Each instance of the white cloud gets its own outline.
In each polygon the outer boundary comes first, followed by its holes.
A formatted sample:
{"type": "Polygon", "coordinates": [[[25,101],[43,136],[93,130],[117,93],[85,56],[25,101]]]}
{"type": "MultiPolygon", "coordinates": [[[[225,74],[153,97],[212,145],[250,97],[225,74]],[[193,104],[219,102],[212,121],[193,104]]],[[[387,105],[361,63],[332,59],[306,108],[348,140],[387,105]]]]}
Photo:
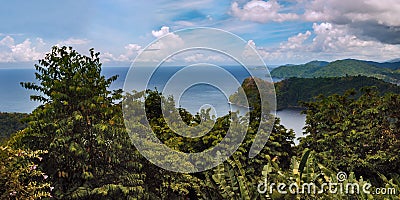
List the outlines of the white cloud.
{"type": "Polygon", "coordinates": [[[38,37],[37,39],[36,37],[36,41],[38,45],[38,46],[42,46],[46,45],[46,44],[43,39],[38,37]]]}
{"type": "Polygon", "coordinates": [[[42,52],[38,52],[30,40],[31,39],[25,39],[23,42],[19,43],[15,43],[15,39],[10,36],[7,36],[0,40],[0,62],[25,62],[34,61],[39,59],[43,57],[44,53],[42,52]]]}
{"type": "Polygon", "coordinates": [[[154,37],[159,38],[163,36],[168,34],[169,32],[169,27],[165,26],[163,26],[160,30],[156,31],[154,31],[153,29],[152,34],[154,37]]]}
{"type": "Polygon", "coordinates": [[[384,44],[374,41],[363,40],[354,35],[350,33],[347,27],[342,25],[336,25],[329,23],[319,23],[321,24],[313,23],[313,29],[316,36],[313,40],[311,48],[312,51],[331,52],[349,52],[360,51],[361,53],[362,48],[371,47],[375,46],[378,48],[384,44]]]}
{"type": "Polygon", "coordinates": [[[370,20],[378,22],[378,23],[390,26],[400,26],[400,1],[396,0],[382,0],[378,1],[374,0],[352,0],[350,4],[350,2],[335,0],[313,0],[307,7],[304,16],[306,20],[313,21],[328,21],[340,23],[344,23],[364,21],[370,21],[370,20]]]}
{"type": "Polygon", "coordinates": [[[26,39],[25,41],[19,44],[17,44],[11,48],[13,57],[17,61],[29,61],[36,60],[40,59],[42,54],[38,52],[36,52],[36,48],[35,47],[31,47],[31,43],[32,44],[29,39],[26,39]]]}
{"type": "Polygon", "coordinates": [[[384,43],[393,44],[400,44],[400,1],[396,0],[352,0],[351,2],[335,0],[313,0],[308,4],[306,4],[303,19],[307,21],[316,22],[328,22],[337,25],[347,25],[351,33],[358,36],[380,41],[384,43]]]}
{"type": "Polygon", "coordinates": [[[184,61],[188,63],[198,63],[215,62],[222,62],[227,60],[222,56],[220,55],[206,55],[202,53],[195,53],[191,55],[189,55],[183,58],[184,61]]]}
{"type": "Polygon", "coordinates": [[[254,48],[255,50],[256,46],[256,45],[254,41],[253,40],[249,40],[247,43],[247,45],[254,48]]]}
{"type": "Polygon", "coordinates": [[[120,55],[116,60],[119,61],[128,61],[132,62],[137,55],[141,49],[141,46],[136,44],[129,44],[124,47],[125,49],[125,53],[120,55]]]}
{"type": "Polygon", "coordinates": [[[241,56],[242,56],[242,61],[247,65],[252,65],[256,66],[261,65],[261,66],[265,64],[261,62],[261,61],[271,56],[270,52],[263,49],[259,48],[253,40],[249,40],[247,43],[247,45],[245,46],[241,56]]]}
{"type": "Polygon", "coordinates": [[[7,36],[5,37],[1,40],[0,41],[0,45],[4,46],[11,47],[14,45],[14,40],[11,36],[7,36]]]}
{"type": "Polygon", "coordinates": [[[70,38],[69,39],[62,41],[58,42],[60,43],[55,46],[63,46],[78,45],[84,45],[89,43],[90,41],[86,39],[70,38]]]}
{"type": "Polygon", "coordinates": [[[177,49],[182,46],[183,46],[184,42],[182,38],[181,39],[178,35],[169,32],[169,27],[165,26],[164,26],[158,31],[152,31],[153,36],[162,39],[160,39],[151,45],[150,45],[148,49],[155,50],[168,50],[177,49]]]}
{"type": "MultiPolygon", "coordinates": [[[[170,53],[179,48],[183,46],[184,42],[179,36],[173,33],[170,33],[170,28],[166,26],[162,26],[160,30],[154,30],[151,32],[153,36],[159,39],[145,49],[143,49],[141,45],[135,44],[127,44],[124,48],[123,53],[118,55],[108,52],[102,54],[102,61],[107,63],[108,62],[114,62],[112,61],[121,62],[131,62],[138,56],[136,55],[142,54],[137,61],[142,62],[160,61],[160,60],[168,57],[170,53]]],[[[172,61],[171,59],[166,61],[172,61]]]]}
{"type": "Polygon", "coordinates": [[[127,44],[124,48],[124,52],[121,54],[117,56],[116,56],[109,52],[102,53],[101,56],[102,62],[106,63],[111,62],[132,62],[137,55],[142,51],[142,47],[140,45],[136,44],[127,44]]]}
{"type": "MultiPolygon", "coordinates": [[[[32,40],[29,38],[24,39],[22,42],[17,42],[17,40],[11,36],[9,34],[0,40],[0,62],[29,62],[36,61],[43,58],[52,45],[44,41],[44,39],[38,37],[32,40]]],[[[59,46],[64,45],[83,45],[88,43],[88,40],[82,39],[69,38],[69,39],[63,41],[59,41],[57,45],[59,46]]]]}
{"type": "Polygon", "coordinates": [[[326,22],[322,23],[314,23],[312,30],[307,31],[288,38],[286,42],[281,43],[277,48],[269,48],[258,50],[267,63],[292,63],[306,62],[317,59],[328,60],[328,61],[332,60],[350,58],[380,61],[384,61],[399,57],[398,56],[398,52],[400,51],[400,45],[387,44],[377,41],[368,40],[351,33],[351,30],[345,25],[338,25],[326,22]]]}
{"type": "Polygon", "coordinates": [[[231,13],[238,18],[243,21],[251,21],[261,23],[265,23],[270,21],[281,22],[298,19],[300,17],[294,13],[281,13],[282,8],[276,0],[263,1],[261,0],[252,0],[244,5],[242,9],[238,7],[240,6],[237,2],[233,2],[231,6],[231,13]]]}
{"type": "Polygon", "coordinates": [[[304,42],[305,41],[311,36],[311,32],[309,31],[304,32],[306,33],[299,33],[295,36],[290,37],[287,42],[283,43],[280,44],[280,48],[285,49],[296,49],[301,48],[304,42]]]}
{"type": "Polygon", "coordinates": [[[253,57],[258,56],[255,53],[255,49],[257,48],[255,42],[253,40],[249,40],[246,45],[242,54],[242,57],[245,59],[256,59],[253,57]]]}
{"type": "Polygon", "coordinates": [[[168,61],[172,61],[171,59],[167,59],[169,56],[177,50],[179,50],[184,46],[184,42],[182,38],[175,34],[170,32],[170,28],[166,26],[163,26],[160,30],[156,31],[152,30],[152,35],[157,38],[159,39],[153,43],[145,49],[142,50],[140,56],[137,61],[142,62],[158,62],[165,59],[168,61]]]}
{"type": "Polygon", "coordinates": [[[100,55],[101,61],[104,63],[108,63],[114,61],[116,61],[116,59],[112,53],[106,52],[101,54],[100,55]]]}

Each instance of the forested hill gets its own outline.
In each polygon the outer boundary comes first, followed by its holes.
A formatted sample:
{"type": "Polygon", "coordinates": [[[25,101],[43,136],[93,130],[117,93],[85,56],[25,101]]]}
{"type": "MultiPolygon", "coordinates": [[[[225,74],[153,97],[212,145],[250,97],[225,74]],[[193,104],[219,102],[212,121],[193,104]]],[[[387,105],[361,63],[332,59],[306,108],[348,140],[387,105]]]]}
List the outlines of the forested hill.
{"type": "Polygon", "coordinates": [[[315,78],[290,78],[282,81],[275,84],[277,99],[277,106],[278,110],[293,107],[299,107],[299,101],[308,101],[312,100],[312,98],[322,94],[326,96],[334,94],[338,94],[342,95],[346,91],[350,89],[354,89],[357,91],[364,87],[373,86],[377,87],[377,90],[382,94],[389,92],[400,93],[400,87],[394,84],[388,83],[383,81],[376,78],[369,77],[363,76],[348,76],[346,77],[315,78]]]}
{"type": "Polygon", "coordinates": [[[359,60],[349,59],[339,60],[333,62],[315,61],[300,65],[287,65],[281,66],[272,70],[271,75],[278,78],[287,78],[294,77],[303,78],[326,77],[334,77],[355,76],[359,75],[378,78],[387,81],[387,82],[400,83],[400,62],[390,62],[380,63],[376,62],[359,60]]]}

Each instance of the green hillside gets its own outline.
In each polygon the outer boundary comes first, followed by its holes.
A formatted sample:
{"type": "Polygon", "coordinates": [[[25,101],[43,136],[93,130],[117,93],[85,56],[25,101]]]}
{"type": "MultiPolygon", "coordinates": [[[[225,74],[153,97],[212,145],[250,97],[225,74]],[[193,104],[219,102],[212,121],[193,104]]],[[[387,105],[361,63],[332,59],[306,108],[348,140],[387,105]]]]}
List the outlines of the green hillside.
{"type": "Polygon", "coordinates": [[[309,78],[313,77],[312,74],[329,64],[328,62],[320,61],[313,61],[308,63],[300,65],[287,65],[281,66],[272,70],[271,75],[274,77],[283,78],[298,77],[309,78]]]}
{"type": "MultiPolygon", "coordinates": [[[[345,76],[347,77],[309,78],[291,78],[275,83],[276,98],[277,104],[277,109],[279,110],[287,108],[296,108],[300,107],[299,102],[301,101],[305,102],[312,101],[314,97],[321,95],[327,96],[335,94],[343,95],[347,91],[353,89],[358,91],[365,87],[369,87],[374,86],[380,93],[382,95],[389,92],[400,94],[400,87],[394,84],[386,82],[376,78],[363,76],[345,76]]],[[[250,106],[253,107],[260,102],[259,94],[255,82],[259,82],[260,86],[267,85],[260,89],[264,96],[268,94],[267,84],[263,83],[262,79],[254,78],[247,78],[243,81],[242,86],[247,96],[250,106]]],[[[247,100],[236,93],[231,95],[229,99],[234,104],[241,105],[245,105],[243,102],[247,100]]]]}
{"type": "Polygon", "coordinates": [[[275,84],[277,99],[277,109],[283,109],[293,107],[299,107],[299,101],[310,101],[315,97],[321,94],[327,96],[334,94],[344,94],[346,90],[354,89],[357,91],[364,87],[375,86],[380,93],[383,94],[389,92],[400,93],[400,87],[394,84],[388,83],[383,81],[376,78],[369,77],[363,76],[348,76],[346,77],[315,78],[290,78],[282,81],[275,84]]]}
{"type": "Polygon", "coordinates": [[[364,76],[373,77],[384,80],[388,82],[399,83],[400,81],[400,62],[388,63],[379,63],[370,61],[366,61],[350,59],[340,60],[329,63],[320,61],[315,61],[311,62],[301,65],[288,65],[282,66],[272,70],[271,75],[278,78],[287,78],[294,77],[303,78],[326,77],[333,77],[356,76],[360,75],[364,76]]]}

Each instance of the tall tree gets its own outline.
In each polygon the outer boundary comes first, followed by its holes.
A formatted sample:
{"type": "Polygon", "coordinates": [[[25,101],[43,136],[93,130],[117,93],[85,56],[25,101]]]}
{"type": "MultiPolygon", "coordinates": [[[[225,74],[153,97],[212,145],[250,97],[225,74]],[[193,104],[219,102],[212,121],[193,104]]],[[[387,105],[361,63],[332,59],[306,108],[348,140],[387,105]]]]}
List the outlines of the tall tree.
{"type": "Polygon", "coordinates": [[[140,171],[141,166],[136,153],[124,128],[121,113],[121,106],[114,102],[121,98],[121,89],[112,92],[108,90],[111,83],[116,80],[117,76],[106,79],[101,73],[101,64],[98,53],[91,49],[89,56],[82,55],[71,48],[54,46],[49,54],[35,66],[37,83],[20,83],[23,87],[41,92],[43,95],[30,96],[32,100],[43,102],[31,115],[29,125],[20,145],[33,149],[43,149],[49,152],[41,166],[50,179],[54,188],[53,197],[67,199],[126,199],[143,197],[143,182],[144,176],[140,171]]]}

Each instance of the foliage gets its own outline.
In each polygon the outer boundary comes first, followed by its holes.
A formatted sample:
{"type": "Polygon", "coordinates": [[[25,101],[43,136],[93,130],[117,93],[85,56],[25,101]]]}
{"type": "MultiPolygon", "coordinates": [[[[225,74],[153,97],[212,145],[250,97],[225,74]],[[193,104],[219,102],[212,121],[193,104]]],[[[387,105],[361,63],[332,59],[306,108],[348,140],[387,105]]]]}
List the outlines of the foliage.
{"type": "MultiPolygon", "coordinates": [[[[307,102],[313,100],[313,98],[321,94],[325,96],[336,94],[343,95],[347,90],[354,89],[357,91],[364,87],[371,86],[377,87],[378,91],[382,95],[388,92],[400,93],[400,87],[394,84],[388,83],[378,79],[370,77],[360,76],[348,76],[344,77],[316,78],[291,78],[275,83],[277,103],[277,108],[282,109],[301,106],[299,102],[307,102]]],[[[357,97],[361,95],[357,95],[357,97]]]]}
{"type": "Polygon", "coordinates": [[[266,199],[261,197],[259,192],[257,190],[257,184],[260,180],[260,176],[256,176],[243,166],[241,161],[235,155],[227,161],[221,164],[211,171],[206,172],[206,181],[203,182],[203,187],[209,190],[206,192],[202,193],[204,199],[244,199],[248,200],[253,199],[266,199]],[[250,172],[253,176],[246,173],[250,172]]]}
{"type": "Polygon", "coordinates": [[[331,168],[337,168],[343,171],[354,171],[357,176],[362,176],[367,178],[376,184],[380,184],[378,174],[382,174],[393,176],[400,171],[400,136],[399,132],[400,128],[400,115],[399,111],[400,105],[400,95],[389,93],[381,97],[374,88],[364,88],[359,99],[354,98],[355,91],[349,91],[341,96],[336,94],[328,97],[321,96],[314,102],[303,103],[307,110],[306,124],[305,131],[310,134],[300,141],[300,148],[309,148],[316,151],[319,161],[331,168]]]}
{"type": "Polygon", "coordinates": [[[295,77],[302,78],[327,77],[334,77],[355,76],[359,75],[371,77],[374,77],[385,80],[385,81],[398,83],[400,79],[400,75],[397,71],[400,66],[400,62],[394,63],[379,63],[367,61],[349,59],[339,60],[330,63],[316,62],[311,62],[306,64],[300,65],[291,65],[278,67],[271,71],[272,77],[285,78],[295,77]]]}
{"type": "Polygon", "coordinates": [[[281,66],[276,68],[271,71],[271,75],[272,77],[285,78],[296,77],[307,78],[311,78],[314,76],[309,76],[314,72],[319,70],[329,64],[328,62],[320,61],[313,61],[308,63],[300,65],[287,65],[281,66]]]}
{"type": "MultiPolygon", "coordinates": [[[[294,133],[280,124],[280,120],[267,113],[261,112],[260,99],[268,94],[268,85],[258,79],[247,78],[242,85],[247,98],[252,109],[250,113],[240,115],[233,113],[217,118],[210,116],[210,110],[204,110],[194,115],[181,108],[176,108],[173,97],[164,97],[160,92],[151,90],[122,94],[121,90],[109,91],[108,87],[117,77],[105,78],[101,73],[99,54],[90,49],[90,56],[83,56],[71,48],[55,47],[35,66],[38,83],[21,83],[25,88],[40,91],[44,95],[31,97],[43,103],[28,118],[28,127],[14,134],[0,150],[1,197],[5,199],[32,199],[52,196],[57,199],[374,199],[398,199],[399,195],[380,196],[363,193],[346,195],[329,193],[326,188],[322,194],[281,194],[275,189],[269,193],[259,193],[258,185],[268,183],[302,184],[315,183],[316,189],[323,190],[323,183],[338,181],[336,174],[340,171],[348,172],[349,176],[343,183],[371,184],[375,186],[399,188],[399,166],[400,94],[380,94],[376,89],[366,88],[358,95],[354,91],[343,92],[347,84],[357,88],[367,85],[375,85],[384,92],[398,89],[394,86],[368,77],[319,78],[307,80],[299,79],[289,79],[277,84],[278,99],[285,97],[287,101],[294,99],[294,89],[308,90],[307,96],[294,100],[309,100],[312,95],[338,93],[327,97],[323,96],[302,105],[306,108],[307,120],[306,131],[309,135],[301,140],[299,148],[293,146],[294,133]],[[237,151],[229,158],[215,168],[202,172],[187,174],[171,172],[152,164],[138,152],[130,139],[155,133],[157,139],[173,150],[191,153],[202,152],[220,143],[231,126],[247,133],[237,151]],[[268,140],[258,155],[253,158],[248,157],[257,135],[268,136],[268,140]],[[192,138],[194,129],[200,132],[207,130],[206,134],[192,138]],[[122,113],[122,104],[129,112],[122,113]],[[248,121],[249,127],[243,126],[248,121]]],[[[154,156],[166,164],[182,163],[185,158],[161,152],[154,156]]],[[[310,63],[316,71],[331,64],[323,62],[310,63]]],[[[192,167],[194,172],[198,163],[192,160],[176,167],[192,167]]],[[[160,148],[151,141],[143,144],[149,148],[160,148]]],[[[233,96],[231,101],[243,105],[239,96],[233,96]]],[[[391,65],[374,67],[393,69],[391,65]]]]}
{"type": "Polygon", "coordinates": [[[41,156],[46,153],[46,151],[38,150],[33,151],[29,150],[15,149],[8,145],[0,146],[0,199],[40,199],[46,197],[51,197],[50,193],[52,189],[46,179],[47,179],[48,175],[41,171],[40,167],[37,165],[43,162],[41,156]]]}
{"type": "MultiPolygon", "coordinates": [[[[173,98],[165,98],[157,91],[148,91],[128,94],[124,97],[125,107],[131,112],[123,113],[128,120],[127,127],[133,132],[150,132],[144,126],[144,117],[147,117],[152,130],[162,142],[170,148],[182,152],[187,152],[192,153],[204,151],[218,144],[225,136],[227,130],[232,124],[232,118],[238,118],[235,112],[214,120],[210,118],[209,110],[205,110],[193,116],[183,109],[176,110],[173,98]],[[161,101],[165,106],[164,113],[171,113],[178,112],[180,116],[189,127],[196,127],[201,123],[207,123],[211,120],[215,122],[210,132],[203,136],[194,138],[180,136],[184,131],[187,135],[189,129],[179,129],[183,132],[176,133],[170,128],[176,125],[173,123],[169,126],[162,114],[161,101]],[[146,115],[132,112],[138,112],[145,103],[146,111],[146,115]]],[[[265,163],[265,158],[269,155],[274,156],[283,168],[288,168],[290,157],[295,154],[292,148],[294,136],[293,131],[289,131],[279,124],[279,120],[273,120],[269,122],[262,122],[253,117],[242,144],[234,155],[236,160],[241,163],[245,163],[246,174],[250,177],[254,177],[262,168],[265,163]],[[248,159],[248,153],[256,135],[260,123],[273,123],[273,129],[265,148],[253,159],[248,159]]],[[[146,164],[145,172],[147,176],[146,185],[156,197],[169,198],[179,198],[180,195],[193,198],[205,195],[210,193],[209,187],[202,183],[207,182],[206,177],[212,176],[214,172],[209,170],[203,173],[196,173],[192,175],[179,174],[166,171],[150,164],[146,164]],[[180,189],[173,189],[174,185],[180,185],[180,189]]],[[[167,155],[159,156],[159,160],[167,162],[179,162],[180,158],[175,157],[171,158],[167,155]]],[[[252,110],[252,116],[258,116],[259,109],[252,110]]],[[[186,164],[194,167],[194,163],[188,163],[186,164]]],[[[265,134],[266,130],[261,130],[261,134],[265,134]]]]}
{"type": "Polygon", "coordinates": [[[242,106],[248,106],[253,109],[259,109],[263,106],[269,110],[273,109],[270,104],[275,104],[275,96],[273,93],[274,88],[272,84],[267,82],[262,79],[255,77],[247,77],[243,82],[237,92],[233,94],[229,97],[230,102],[237,105],[242,106]],[[265,98],[263,102],[261,97],[265,98]],[[264,105],[261,105],[262,102],[264,105]]]}
{"type": "Polygon", "coordinates": [[[40,91],[43,95],[31,96],[31,99],[45,103],[33,111],[30,121],[25,134],[18,145],[30,149],[42,149],[49,152],[41,166],[44,172],[48,175],[54,189],[52,193],[54,197],[65,199],[127,199],[144,197],[143,184],[144,175],[140,171],[141,165],[122,123],[122,119],[120,115],[121,109],[120,105],[113,103],[121,97],[121,91],[108,92],[108,87],[118,76],[114,76],[108,79],[101,75],[101,64],[99,58],[99,53],[95,53],[93,49],[90,50],[90,56],[83,56],[71,48],[63,47],[53,47],[51,52],[35,66],[37,71],[35,74],[39,84],[31,83],[21,83],[25,88],[40,91]]]}

